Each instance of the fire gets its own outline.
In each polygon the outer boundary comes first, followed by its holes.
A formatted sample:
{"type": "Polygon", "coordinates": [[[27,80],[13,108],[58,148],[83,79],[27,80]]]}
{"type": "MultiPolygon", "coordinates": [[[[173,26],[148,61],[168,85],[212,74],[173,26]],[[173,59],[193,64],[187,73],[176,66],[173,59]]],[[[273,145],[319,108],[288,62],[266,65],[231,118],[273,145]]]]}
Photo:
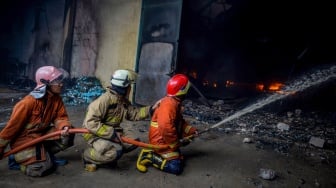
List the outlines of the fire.
{"type": "MultiPolygon", "coordinates": [[[[263,92],[275,92],[281,94],[293,94],[293,92],[290,92],[290,93],[282,91],[282,89],[284,86],[284,84],[280,82],[254,83],[256,84],[250,83],[245,83],[237,82],[230,80],[226,80],[225,83],[224,82],[226,88],[233,87],[238,87],[242,88],[251,89],[255,88],[256,91],[263,92]]],[[[223,86],[219,83],[215,81],[203,80],[202,84],[204,87],[208,87],[219,88],[223,86]]],[[[197,79],[197,75],[198,76],[196,71],[193,71],[189,72],[189,75],[194,78],[197,79]]]]}
{"type": "Polygon", "coordinates": [[[269,91],[279,91],[284,85],[284,84],[277,82],[270,84],[270,86],[268,88],[269,91]]]}
{"type": "Polygon", "coordinates": [[[264,84],[256,84],[256,89],[259,91],[263,91],[264,89],[264,84]]]}

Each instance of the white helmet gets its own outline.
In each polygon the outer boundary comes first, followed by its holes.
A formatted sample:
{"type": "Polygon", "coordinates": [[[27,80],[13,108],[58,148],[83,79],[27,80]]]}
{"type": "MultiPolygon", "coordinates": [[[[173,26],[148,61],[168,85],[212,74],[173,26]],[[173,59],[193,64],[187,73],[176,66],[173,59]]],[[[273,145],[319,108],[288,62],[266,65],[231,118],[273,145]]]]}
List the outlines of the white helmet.
{"type": "Polygon", "coordinates": [[[137,76],[137,75],[134,71],[122,69],[118,70],[116,70],[113,75],[111,80],[111,84],[116,86],[123,87],[128,87],[130,84],[135,83],[137,76]]]}

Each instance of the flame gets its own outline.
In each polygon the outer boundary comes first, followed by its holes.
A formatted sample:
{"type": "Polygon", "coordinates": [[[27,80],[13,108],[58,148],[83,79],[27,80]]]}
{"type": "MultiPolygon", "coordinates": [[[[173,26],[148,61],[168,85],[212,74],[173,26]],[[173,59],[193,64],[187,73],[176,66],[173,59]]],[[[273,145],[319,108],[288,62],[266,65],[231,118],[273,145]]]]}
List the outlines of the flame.
{"type": "Polygon", "coordinates": [[[265,87],[264,88],[264,84],[258,83],[260,84],[256,84],[256,89],[259,91],[263,91],[265,87]]]}
{"type": "Polygon", "coordinates": [[[268,90],[273,91],[279,91],[284,85],[284,84],[277,82],[270,84],[270,87],[269,85],[268,90]]]}
{"type": "MultiPolygon", "coordinates": [[[[282,91],[282,89],[284,86],[284,84],[280,82],[275,82],[264,84],[266,83],[255,83],[257,84],[249,83],[244,83],[236,82],[231,80],[227,80],[226,82],[225,80],[225,87],[236,87],[251,88],[255,87],[256,90],[262,92],[275,92],[281,94],[287,94],[285,95],[291,94],[295,94],[295,92],[292,92],[282,91]]],[[[222,86],[215,81],[203,80],[202,85],[205,87],[210,87],[217,88],[222,86]]],[[[189,73],[192,77],[197,78],[197,72],[193,71],[189,73]]]]}

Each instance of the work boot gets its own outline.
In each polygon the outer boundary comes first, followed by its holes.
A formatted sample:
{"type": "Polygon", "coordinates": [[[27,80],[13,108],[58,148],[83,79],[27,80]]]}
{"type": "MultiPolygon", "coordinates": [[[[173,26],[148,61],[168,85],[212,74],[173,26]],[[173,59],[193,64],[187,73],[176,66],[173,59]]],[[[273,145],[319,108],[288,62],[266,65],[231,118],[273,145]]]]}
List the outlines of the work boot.
{"type": "Polygon", "coordinates": [[[17,163],[15,159],[14,155],[9,155],[8,160],[8,166],[10,170],[20,170],[20,164],[17,163]]]}
{"type": "Polygon", "coordinates": [[[93,172],[97,170],[97,165],[88,161],[84,159],[83,155],[82,157],[83,165],[84,165],[84,169],[89,172],[93,172]]]}
{"type": "Polygon", "coordinates": [[[142,149],[139,155],[137,160],[137,164],[136,166],[138,171],[142,172],[144,172],[142,173],[147,172],[147,165],[151,163],[152,163],[153,154],[153,150],[147,149],[142,149]]]}

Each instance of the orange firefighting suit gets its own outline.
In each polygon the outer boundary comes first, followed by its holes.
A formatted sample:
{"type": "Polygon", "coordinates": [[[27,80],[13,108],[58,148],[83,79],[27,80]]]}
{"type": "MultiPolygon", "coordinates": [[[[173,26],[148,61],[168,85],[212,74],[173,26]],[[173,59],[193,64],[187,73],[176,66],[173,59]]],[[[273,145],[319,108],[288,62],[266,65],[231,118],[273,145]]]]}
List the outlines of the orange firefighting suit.
{"type": "Polygon", "coordinates": [[[165,167],[163,167],[163,171],[171,172],[177,174],[182,172],[182,157],[179,149],[180,145],[179,141],[184,137],[189,136],[195,134],[196,129],[187,123],[184,119],[182,115],[182,109],[181,100],[176,97],[169,97],[167,96],[162,99],[159,107],[155,110],[151,120],[149,132],[149,140],[150,144],[157,145],[170,145],[170,148],[163,150],[154,150],[154,152],[158,154],[162,157],[167,160],[165,167]]]}
{"type": "Polygon", "coordinates": [[[109,87],[108,87],[106,92],[90,104],[87,109],[86,116],[83,123],[83,127],[89,130],[90,133],[83,134],[84,140],[88,143],[89,147],[84,152],[83,157],[85,161],[95,164],[107,164],[118,160],[122,154],[134,146],[126,143],[121,143],[117,141],[117,132],[119,132],[124,136],[135,139],[139,139],[134,135],[134,130],[125,128],[120,125],[124,119],[130,120],[132,121],[143,120],[149,117],[150,106],[142,107],[138,107],[132,106],[130,102],[123,96],[119,95],[109,87]]]}
{"type": "MultiPolygon", "coordinates": [[[[45,96],[37,99],[30,95],[26,96],[14,106],[10,119],[0,133],[0,153],[3,153],[8,144],[13,149],[23,144],[31,141],[41,136],[57,130],[61,130],[65,126],[71,126],[62,98],[58,95],[52,94],[51,92],[47,91],[45,96]]],[[[26,166],[29,165],[46,161],[50,161],[50,155],[46,152],[52,149],[52,154],[66,148],[60,140],[60,136],[49,139],[51,140],[57,141],[58,151],[54,148],[49,148],[50,143],[41,143],[23,150],[14,155],[15,161],[21,165],[21,170],[25,171],[26,166]]],[[[26,172],[27,175],[32,175],[26,172]]]]}

